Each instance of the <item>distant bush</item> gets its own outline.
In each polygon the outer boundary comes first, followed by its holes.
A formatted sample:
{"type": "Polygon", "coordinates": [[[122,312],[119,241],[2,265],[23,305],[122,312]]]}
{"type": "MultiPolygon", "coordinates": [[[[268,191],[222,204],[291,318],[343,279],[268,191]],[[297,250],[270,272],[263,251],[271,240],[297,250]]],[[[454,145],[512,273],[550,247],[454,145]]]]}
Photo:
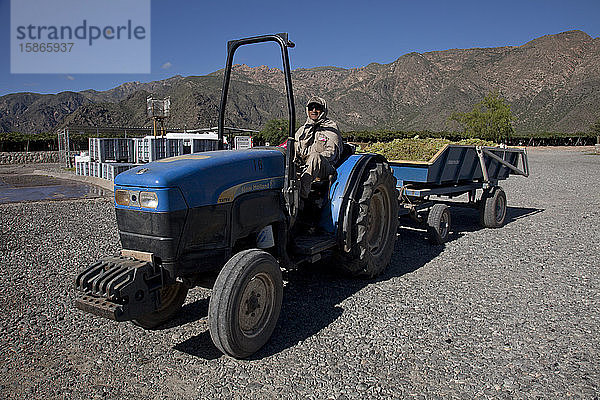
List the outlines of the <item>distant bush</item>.
{"type": "Polygon", "coordinates": [[[8,152],[13,151],[35,151],[58,150],[57,135],[53,133],[27,134],[16,132],[0,132],[0,151],[4,151],[8,152]]]}
{"type": "Polygon", "coordinates": [[[592,132],[564,133],[566,132],[540,132],[530,133],[522,132],[520,133],[516,133],[512,135],[512,138],[527,139],[533,138],[534,139],[555,139],[574,138],[578,137],[583,138],[589,138],[597,136],[592,132]]]}
{"type": "MultiPolygon", "coordinates": [[[[58,137],[57,132],[48,132],[33,134],[27,134],[16,132],[0,132],[0,151],[35,151],[58,150],[58,137]]],[[[88,148],[88,139],[91,137],[102,137],[111,138],[124,137],[123,130],[116,129],[113,131],[108,131],[104,130],[100,132],[80,132],[74,131],[69,133],[69,142],[71,150],[84,150],[88,148]]],[[[130,132],[126,135],[129,137],[144,136],[148,132],[130,132]]]]}
{"type": "MultiPolygon", "coordinates": [[[[281,144],[287,140],[289,132],[289,123],[288,119],[272,119],[267,122],[262,130],[258,134],[254,135],[254,141],[253,139],[255,145],[259,143],[262,144],[269,143],[270,145],[277,146],[281,144]]],[[[296,129],[301,125],[298,121],[296,124],[296,129]]]]}

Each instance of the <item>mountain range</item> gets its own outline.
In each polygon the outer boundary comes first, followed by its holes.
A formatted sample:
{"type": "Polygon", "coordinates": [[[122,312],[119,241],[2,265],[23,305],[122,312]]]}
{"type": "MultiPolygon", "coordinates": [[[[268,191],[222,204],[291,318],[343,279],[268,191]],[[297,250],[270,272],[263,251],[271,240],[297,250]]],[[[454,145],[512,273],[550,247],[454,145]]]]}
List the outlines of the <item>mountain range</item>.
{"type": "MultiPolygon", "coordinates": [[[[442,131],[460,129],[447,120],[451,113],[458,111],[468,111],[490,91],[498,90],[510,105],[515,117],[514,128],[519,133],[552,132],[575,133],[585,131],[600,118],[600,38],[593,38],[581,31],[570,31],[535,39],[522,45],[491,48],[458,49],[406,54],[389,64],[374,63],[358,68],[319,67],[293,70],[292,77],[298,121],[304,121],[304,103],[313,93],[328,100],[331,116],[344,131],[381,129],[442,131]]],[[[107,91],[63,92],[56,94],[16,93],[0,97],[0,132],[45,133],[67,125],[104,126],[150,126],[151,122],[146,115],[146,96],[152,95],[158,98],[171,96],[171,116],[167,126],[192,129],[217,125],[223,70],[203,76],[174,76],[165,80],[146,83],[128,82],[107,91]]],[[[287,118],[287,102],[284,95],[283,73],[276,68],[235,65],[229,94],[226,125],[259,130],[270,118],[287,118]]]]}

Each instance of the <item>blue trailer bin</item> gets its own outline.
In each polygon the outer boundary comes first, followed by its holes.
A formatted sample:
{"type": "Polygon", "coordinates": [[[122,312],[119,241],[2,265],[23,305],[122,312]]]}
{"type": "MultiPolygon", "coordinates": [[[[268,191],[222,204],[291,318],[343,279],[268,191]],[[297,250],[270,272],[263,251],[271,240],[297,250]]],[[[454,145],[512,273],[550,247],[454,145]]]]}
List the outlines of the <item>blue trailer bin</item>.
{"type": "Polygon", "coordinates": [[[510,174],[528,175],[528,169],[526,153],[524,148],[488,147],[449,144],[444,147],[431,159],[425,162],[418,161],[398,160],[390,161],[390,165],[397,180],[397,187],[406,194],[420,197],[427,194],[451,194],[458,188],[465,188],[474,185],[478,187],[496,186],[498,181],[507,179],[510,174]],[[519,169],[519,160],[521,160],[521,169],[519,169]]]}

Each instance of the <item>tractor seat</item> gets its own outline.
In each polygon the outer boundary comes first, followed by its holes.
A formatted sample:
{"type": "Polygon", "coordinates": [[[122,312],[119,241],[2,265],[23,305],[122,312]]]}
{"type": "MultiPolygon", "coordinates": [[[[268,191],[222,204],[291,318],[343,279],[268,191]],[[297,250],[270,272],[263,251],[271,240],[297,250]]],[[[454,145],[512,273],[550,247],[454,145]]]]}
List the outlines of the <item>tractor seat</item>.
{"type": "Polygon", "coordinates": [[[336,168],[338,167],[352,155],[355,154],[355,150],[356,148],[355,146],[348,143],[344,142],[342,151],[338,160],[334,166],[336,168]]]}
{"type": "MultiPolygon", "coordinates": [[[[329,176],[329,179],[313,181],[311,185],[311,189],[309,195],[309,200],[314,201],[312,202],[322,203],[322,199],[326,198],[329,190],[331,186],[337,177],[337,173],[336,173],[329,176]]],[[[355,153],[355,147],[347,143],[344,142],[342,152],[337,162],[335,163],[334,168],[338,167],[353,154],[355,153]]]]}

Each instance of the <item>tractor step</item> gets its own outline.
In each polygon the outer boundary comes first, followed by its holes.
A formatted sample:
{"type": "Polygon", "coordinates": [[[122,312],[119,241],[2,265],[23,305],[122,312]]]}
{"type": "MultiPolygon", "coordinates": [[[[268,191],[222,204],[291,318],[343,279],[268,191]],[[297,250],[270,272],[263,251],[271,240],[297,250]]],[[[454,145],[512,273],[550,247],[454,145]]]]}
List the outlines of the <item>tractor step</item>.
{"type": "Polygon", "coordinates": [[[299,236],[294,239],[294,252],[302,255],[313,256],[319,254],[328,249],[335,247],[337,243],[333,235],[327,234],[320,234],[318,235],[305,235],[299,236]]]}

